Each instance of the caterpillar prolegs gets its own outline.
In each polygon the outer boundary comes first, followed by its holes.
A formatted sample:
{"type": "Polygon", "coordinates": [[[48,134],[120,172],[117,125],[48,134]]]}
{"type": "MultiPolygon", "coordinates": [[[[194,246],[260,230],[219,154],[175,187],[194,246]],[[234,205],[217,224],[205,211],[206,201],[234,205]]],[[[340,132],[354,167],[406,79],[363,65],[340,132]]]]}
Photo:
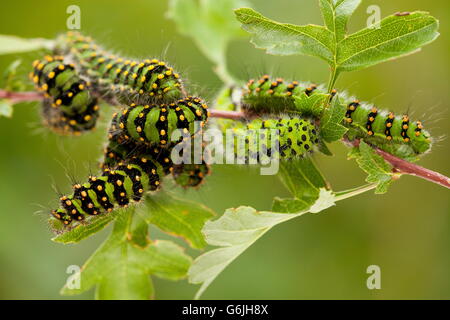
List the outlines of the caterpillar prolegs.
{"type": "Polygon", "coordinates": [[[157,59],[146,59],[142,61],[138,61],[117,56],[107,52],[94,43],[90,37],[86,37],[77,32],[68,32],[60,37],[58,43],[58,50],[61,54],[66,55],[73,59],[79,69],[80,73],[90,79],[93,84],[105,100],[111,103],[130,103],[143,104],[167,102],[171,102],[183,96],[182,87],[179,75],[172,67],[166,65],[166,63],[157,59]]]}
{"type": "Polygon", "coordinates": [[[89,92],[89,84],[78,76],[76,72],[73,64],[64,63],[62,56],[46,56],[41,61],[37,60],[33,62],[33,70],[30,74],[30,78],[33,82],[38,90],[44,92],[45,97],[43,101],[42,112],[44,124],[54,131],[60,134],[79,134],[84,131],[94,129],[99,113],[99,107],[97,103],[97,99],[89,92]]]}
{"type": "MultiPolygon", "coordinates": [[[[339,103],[345,106],[347,110],[343,124],[349,128],[347,135],[348,140],[362,139],[368,143],[402,158],[411,159],[430,150],[432,144],[432,140],[429,133],[423,128],[423,124],[419,121],[411,121],[408,115],[396,116],[391,112],[380,110],[372,105],[348,97],[344,92],[338,95],[339,103]]],[[[252,114],[261,114],[290,112],[299,113],[303,116],[309,116],[319,120],[323,110],[320,106],[313,110],[300,110],[296,101],[306,96],[310,97],[319,94],[327,94],[323,86],[318,86],[314,84],[307,84],[296,81],[287,83],[281,79],[271,80],[269,76],[264,76],[258,80],[250,80],[243,92],[241,99],[242,109],[252,114]]],[[[336,90],[331,91],[331,97],[337,94],[336,90]]]]}

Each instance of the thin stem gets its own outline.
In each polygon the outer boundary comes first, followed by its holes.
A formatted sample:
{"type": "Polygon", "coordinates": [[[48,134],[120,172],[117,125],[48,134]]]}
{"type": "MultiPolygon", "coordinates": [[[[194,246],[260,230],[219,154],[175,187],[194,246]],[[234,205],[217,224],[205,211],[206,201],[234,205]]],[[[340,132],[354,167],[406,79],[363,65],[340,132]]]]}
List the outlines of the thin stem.
{"type": "Polygon", "coordinates": [[[335,200],[338,201],[346,199],[363,193],[372,190],[376,188],[377,184],[370,184],[344,191],[336,192],[335,196],[335,200]]]}
{"type": "Polygon", "coordinates": [[[216,110],[212,109],[211,111],[210,109],[210,117],[221,118],[226,119],[237,120],[241,120],[246,118],[246,116],[243,112],[235,111],[216,110]]]}
{"type": "Polygon", "coordinates": [[[16,103],[28,101],[35,101],[43,99],[43,97],[42,93],[32,91],[30,92],[14,92],[3,90],[0,89],[0,98],[7,99],[11,100],[11,102],[16,103]]]}
{"type": "Polygon", "coordinates": [[[327,87],[327,92],[331,92],[335,84],[339,73],[338,74],[337,69],[338,68],[334,67],[332,69],[327,87]]]}

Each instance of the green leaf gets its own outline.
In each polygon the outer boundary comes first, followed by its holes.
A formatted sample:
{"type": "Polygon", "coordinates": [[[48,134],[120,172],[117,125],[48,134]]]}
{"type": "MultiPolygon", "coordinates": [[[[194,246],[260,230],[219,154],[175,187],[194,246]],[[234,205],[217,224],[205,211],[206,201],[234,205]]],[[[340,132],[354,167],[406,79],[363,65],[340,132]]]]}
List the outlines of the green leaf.
{"type": "Polygon", "coordinates": [[[132,219],[134,210],[132,207],[117,218],[111,235],[95,253],[88,260],[75,277],[80,278],[80,288],[70,288],[67,284],[60,292],[65,295],[80,294],[96,285],[96,299],[148,299],[154,296],[152,283],[149,275],[153,275],[167,279],[176,280],[184,278],[191,263],[191,258],[184,253],[182,248],[169,241],[160,241],[148,242],[145,246],[141,246],[143,226],[139,223],[137,227],[132,228],[132,219]],[[139,239],[137,244],[135,238],[139,239]]]}
{"type": "Polygon", "coordinates": [[[311,202],[295,198],[283,198],[275,197],[273,201],[272,207],[272,211],[274,212],[285,213],[294,213],[302,211],[308,209],[311,204],[311,202]]]}
{"type": "Polygon", "coordinates": [[[319,140],[318,147],[318,151],[328,156],[332,156],[333,154],[329,149],[327,145],[323,140],[319,140]]]}
{"type": "Polygon", "coordinates": [[[344,71],[359,70],[385,61],[390,60],[416,52],[423,46],[433,41],[439,36],[438,29],[439,25],[438,20],[431,16],[425,12],[414,12],[405,16],[400,16],[392,15],[381,20],[380,24],[380,28],[367,28],[362,30],[347,37],[339,43],[337,54],[337,66],[339,70],[344,71]]]}
{"type": "Polygon", "coordinates": [[[304,94],[297,96],[293,96],[294,102],[296,108],[301,114],[311,116],[315,118],[319,116],[323,112],[323,107],[329,98],[329,94],[317,93],[309,96],[304,94]]]}
{"type": "Polygon", "coordinates": [[[280,167],[280,179],[285,185],[294,197],[310,204],[318,198],[320,188],[326,188],[327,184],[319,170],[318,170],[310,157],[303,158],[292,161],[282,161],[280,167]]]}
{"type": "Polygon", "coordinates": [[[360,0],[319,0],[320,6],[326,27],[314,25],[296,26],[298,25],[280,23],[269,19],[252,9],[242,8],[235,11],[238,20],[243,24],[243,28],[253,35],[252,42],[257,48],[266,49],[267,53],[279,55],[290,55],[299,54],[315,56],[325,60],[330,65],[331,73],[328,88],[329,92],[333,87],[340,72],[362,69],[389,60],[404,56],[415,52],[438,37],[439,21],[425,12],[414,12],[407,15],[392,15],[380,21],[380,28],[366,28],[347,37],[345,31],[348,20],[360,3],[360,0]]]}
{"type": "Polygon", "coordinates": [[[304,54],[318,57],[330,63],[333,61],[333,33],[323,26],[312,25],[298,26],[290,24],[284,24],[269,19],[252,9],[248,8],[240,8],[235,11],[236,17],[242,24],[243,29],[252,34],[252,43],[258,48],[265,49],[270,54],[281,55],[304,54]]]}
{"type": "Polygon", "coordinates": [[[7,99],[0,99],[0,116],[8,117],[9,118],[12,116],[13,110],[11,101],[7,99]]]}
{"type": "Polygon", "coordinates": [[[200,249],[206,245],[201,231],[206,221],[213,217],[215,214],[212,210],[198,203],[178,198],[173,194],[169,192],[158,192],[158,193],[147,196],[145,200],[146,206],[144,209],[139,211],[147,223],[152,223],[163,231],[176,236],[182,237],[191,247],[200,249]]]}
{"type": "Polygon", "coordinates": [[[118,216],[124,214],[125,209],[117,209],[110,213],[93,217],[92,221],[87,220],[85,224],[81,224],[71,229],[67,230],[65,226],[58,220],[54,219],[50,219],[49,222],[51,227],[57,234],[52,240],[52,241],[61,243],[66,244],[77,243],[86,238],[98,232],[103,229],[112,221],[118,216]]]}
{"type": "Polygon", "coordinates": [[[19,66],[20,66],[22,61],[18,59],[14,61],[5,69],[3,76],[3,80],[2,85],[3,89],[4,89],[11,92],[17,92],[24,91],[25,89],[25,85],[22,80],[17,77],[17,70],[19,66]]]}
{"type": "Polygon", "coordinates": [[[320,0],[319,3],[323,18],[326,26],[329,30],[335,34],[336,40],[337,42],[343,39],[346,33],[347,23],[349,19],[361,2],[361,0],[320,0]]]}
{"type": "Polygon", "coordinates": [[[9,35],[0,35],[0,55],[3,54],[21,53],[26,52],[33,51],[41,49],[47,49],[51,50],[53,48],[54,42],[53,40],[43,39],[39,38],[33,39],[27,39],[9,35]]]}
{"type": "Polygon", "coordinates": [[[178,31],[183,34],[193,38],[196,44],[206,57],[216,64],[216,71],[225,83],[233,83],[232,77],[228,73],[226,66],[226,50],[228,45],[231,40],[247,36],[240,28],[233,15],[233,9],[245,5],[246,2],[242,0],[204,0],[200,1],[190,0],[170,0],[167,15],[176,23],[178,31]]]}
{"type": "MultiPolygon", "coordinates": [[[[392,171],[392,166],[384,160],[381,156],[376,153],[376,151],[363,141],[361,141],[359,147],[359,156],[356,156],[356,160],[362,170],[364,170],[368,175],[366,181],[370,183],[376,183],[377,185],[375,193],[380,194],[385,193],[392,182],[392,179],[394,175],[392,171]]],[[[353,151],[352,155],[355,155],[355,151],[353,151]]]]}
{"type": "Polygon", "coordinates": [[[325,110],[321,119],[320,128],[320,135],[323,140],[330,143],[341,139],[348,129],[342,125],[343,120],[346,112],[346,108],[345,105],[340,104],[338,96],[335,96],[329,108],[325,109],[325,110]]]}
{"type": "Polygon", "coordinates": [[[332,193],[324,189],[320,189],[320,196],[314,204],[307,209],[294,214],[290,214],[258,211],[250,207],[240,207],[236,209],[228,209],[217,221],[208,221],[203,229],[208,244],[222,247],[207,252],[197,257],[189,270],[189,280],[191,283],[202,284],[196,295],[197,300],[204,291],[219,274],[233,261],[257,240],[273,227],[281,223],[297,217],[309,212],[319,212],[329,207],[334,205],[334,197],[332,193]]]}

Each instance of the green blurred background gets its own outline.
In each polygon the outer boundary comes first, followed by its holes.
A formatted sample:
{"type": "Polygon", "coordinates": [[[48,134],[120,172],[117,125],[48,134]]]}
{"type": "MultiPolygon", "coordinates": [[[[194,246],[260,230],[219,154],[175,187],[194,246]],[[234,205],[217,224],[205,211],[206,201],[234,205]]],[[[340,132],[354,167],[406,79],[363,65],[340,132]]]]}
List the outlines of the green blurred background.
{"type": "MultiPolygon", "coordinates": [[[[450,205],[448,189],[408,176],[395,183],[387,194],[379,196],[369,193],[342,202],[323,213],[303,216],[278,226],[268,233],[224,271],[204,294],[204,299],[306,299],[310,298],[377,299],[450,298],[450,205]],[[366,268],[371,264],[380,265],[382,274],[382,290],[366,289],[366,268]]],[[[58,292],[67,278],[66,269],[70,264],[82,265],[107,235],[108,229],[76,245],[65,246],[51,242],[45,213],[34,213],[56,205],[57,200],[52,185],[67,193],[71,184],[67,174],[83,180],[90,169],[95,170],[104,141],[106,124],[100,125],[96,132],[79,138],[62,138],[41,130],[37,103],[16,104],[13,119],[0,118],[0,299],[60,299],[58,292]]],[[[212,66],[189,38],[177,34],[174,23],[166,18],[167,1],[155,0],[111,1],[3,1],[0,16],[0,34],[51,38],[66,28],[66,7],[74,3],[81,7],[82,31],[91,35],[101,43],[125,55],[140,57],[165,56],[192,84],[193,90],[211,99],[221,83],[211,70],[212,66]]],[[[449,18],[450,6],[447,0],[422,1],[418,0],[364,1],[349,24],[350,32],[366,26],[367,5],[379,4],[383,16],[399,11],[427,10],[440,20],[442,36],[420,53],[364,70],[343,75],[336,86],[341,89],[347,89],[362,99],[399,113],[409,110],[415,117],[421,117],[434,136],[446,138],[449,134],[449,18]]],[[[288,196],[275,176],[259,176],[257,169],[241,169],[231,166],[216,166],[206,184],[198,191],[180,192],[209,206],[219,213],[232,206],[249,205],[259,209],[269,209],[273,196],[288,196]]],[[[277,57],[265,55],[245,39],[231,44],[228,53],[230,70],[242,79],[265,72],[284,77],[325,82],[328,76],[327,66],[317,59],[306,57],[277,57]]],[[[309,23],[322,24],[317,0],[252,0],[251,4],[255,9],[276,20],[300,24],[309,23]]],[[[346,148],[336,143],[332,147],[335,157],[315,156],[320,167],[335,189],[340,190],[363,184],[365,176],[353,161],[346,161],[346,148]]],[[[172,282],[155,279],[156,299],[191,299],[197,288],[186,281],[172,282]]],[[[422,165],[449,175],[450,144],[447,139],[442,139],[435,144],[434,150],[421,161],[422,165]]],[[[20,55],[25,63],[21,69],[25,77],[35,53],[20,55]]],[[[0,71],[15,59],[16,55],[0,56],[0,71]]],[[[152,238],[167,237],[157,230],[152,230],[152,238]]],[[[93,298],[92,292],[69,298],[93,298]]],[[[103,115],[103,123],[108,122],[107,110],[103,115]]]]}

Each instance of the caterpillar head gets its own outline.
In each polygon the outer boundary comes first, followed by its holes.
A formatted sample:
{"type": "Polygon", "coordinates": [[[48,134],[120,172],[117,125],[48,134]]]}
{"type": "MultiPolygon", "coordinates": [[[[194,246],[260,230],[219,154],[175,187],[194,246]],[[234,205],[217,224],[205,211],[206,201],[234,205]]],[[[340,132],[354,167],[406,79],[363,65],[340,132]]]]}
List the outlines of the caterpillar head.
{"type": "Polygon", "coordinates": [[[175,182],[179,185],[185,188],[192,187],[198,187],[204,180],[205,176],[209,174],[209,166],[205,163],[200,164],[184,164],[175,166],[173,172],[172,172],[175,182]]]}
{"type": "Polygon", "coordinates": [[[72,222],[72,218],[67,213],[65,209],[59,208],[59,209],[51,211],[52,216],[61,221],[64,225],[68,225],[72,222]]]}
{"type": "MultiPolygon", "coordinates": [[[[432,143],[431,135],[430,135],[428,131],[420,129],[420,131],[415,131],[415,137],[411,140],[411,144],[413,148],[417,154],[423,154],[427,152],[431,149],[432,143]]],[[[422,124],[420,124],[416,130],[420,128],[422,124]]]]}

